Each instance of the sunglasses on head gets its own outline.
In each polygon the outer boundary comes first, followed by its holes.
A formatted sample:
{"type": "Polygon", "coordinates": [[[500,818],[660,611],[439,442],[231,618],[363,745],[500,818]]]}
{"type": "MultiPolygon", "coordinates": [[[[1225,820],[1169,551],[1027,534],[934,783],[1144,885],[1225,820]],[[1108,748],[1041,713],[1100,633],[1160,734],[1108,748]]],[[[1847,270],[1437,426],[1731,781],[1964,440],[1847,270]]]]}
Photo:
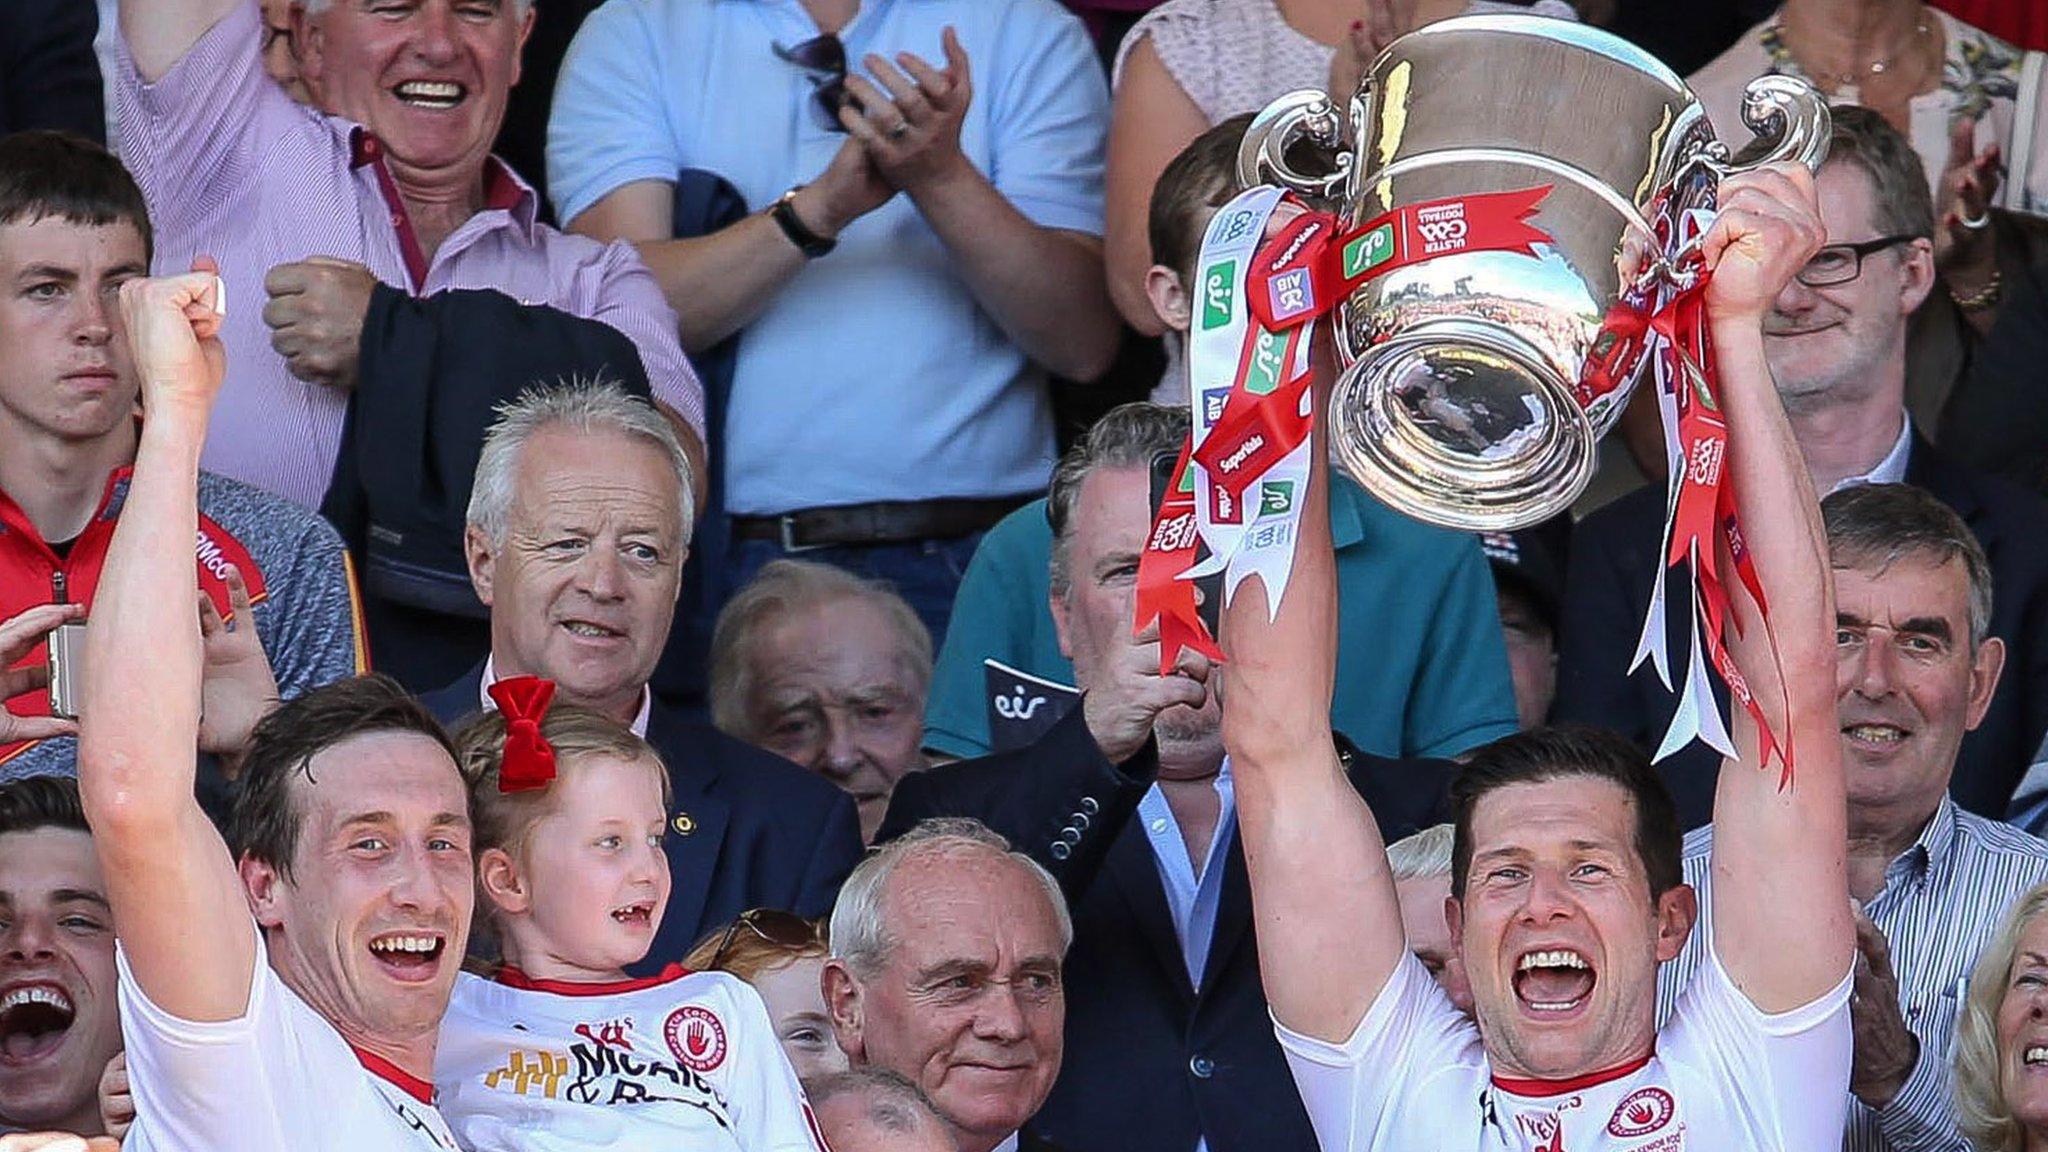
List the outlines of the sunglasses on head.
{"type": "Polygon", "coordinates": [[[740,931],[745,929],[767,944],[791,951],[809,948],[822,943],[821,932],[813,922],[785,911],[767,908],[756,908],[743,913],[726,929],[706,968],[713,971],[722,970],[740,931]]]}
{"type": "Polygon", "coordinates": [[[846,131],[839,119],[839,110],[850,105],[859,110],[859,102],[846,88],[847,63],[844,43],[834,34],[826,33],[792,46],[772,45],[777,57],[809,73],[814,89],[813,95],[828,130],[839,132],[846,131]]]}

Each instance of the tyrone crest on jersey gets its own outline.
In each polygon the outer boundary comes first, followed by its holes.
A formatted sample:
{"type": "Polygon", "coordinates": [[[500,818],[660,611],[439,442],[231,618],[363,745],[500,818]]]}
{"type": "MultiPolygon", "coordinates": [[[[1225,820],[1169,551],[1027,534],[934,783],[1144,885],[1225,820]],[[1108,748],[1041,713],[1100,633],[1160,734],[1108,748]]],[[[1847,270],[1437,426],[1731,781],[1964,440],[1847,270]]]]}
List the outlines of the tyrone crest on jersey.
{"type": "Polygon", "coordinates": [[[713,1012],[699,1005],[689,1004],[676,1009],[668,1018],[664,1027],[664,1036],[670,1050],[683,1065],[701,1074],[710,1072],[722,1064],[727,1052],[727,1041],[724,1027],[713,1012]]]}
{"type": "Polygon", "coordinates": [[[1675,1113],[1675,1103],[1671,1094],[1661,1087],[1648,1086],[1631,1093],[1619,1103],[1607,1126],[1608,1134],[1625,1139],[1645,1136],[1656,1132],[1670,1122],[1675,1113]]]}

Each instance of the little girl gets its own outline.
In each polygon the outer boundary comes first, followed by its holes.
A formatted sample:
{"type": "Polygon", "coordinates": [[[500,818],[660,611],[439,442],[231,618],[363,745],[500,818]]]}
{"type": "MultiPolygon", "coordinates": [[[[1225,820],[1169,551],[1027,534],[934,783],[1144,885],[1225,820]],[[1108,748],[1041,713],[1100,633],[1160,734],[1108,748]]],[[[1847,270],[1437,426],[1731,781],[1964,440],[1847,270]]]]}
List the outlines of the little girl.
{"type": "Polygon", "coordinates": [[[663,842],[669,800],[666,769],[655,751],[632,731],[592,711],[550,706],[553,684],[524,676],[491,685],[499,710],[471,721],[457,736],[470,791],[480,897],[478,923],[495,933],[504,960],[492,978],[460,976],[441,1030],[435,1073],[440,1111],[470,1152],[536,1152],[603,1147],[819,1152],[807,1106],[758,994],[737,978],[721,973],[693,973],[673,963],[653,978],[629,979],[624,971],[650,948],[671,889],[663,842]]]}

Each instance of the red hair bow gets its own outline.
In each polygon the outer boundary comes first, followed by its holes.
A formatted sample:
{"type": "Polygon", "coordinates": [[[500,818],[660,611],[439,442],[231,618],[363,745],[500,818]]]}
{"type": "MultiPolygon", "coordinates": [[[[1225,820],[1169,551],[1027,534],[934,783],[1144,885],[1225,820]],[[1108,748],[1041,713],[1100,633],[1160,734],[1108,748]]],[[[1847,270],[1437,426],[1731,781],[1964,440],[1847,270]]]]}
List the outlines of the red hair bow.
{"type": "Polygon", "coordinates": [[[532,676],[520,676],[496,681],[488,687],[488,693],[505,719],[507,727],[498,785],[501,792],[512,793],[546,787],[556,776],[555,752],[540,730],[555,693],[555,682],[532,676]]]}

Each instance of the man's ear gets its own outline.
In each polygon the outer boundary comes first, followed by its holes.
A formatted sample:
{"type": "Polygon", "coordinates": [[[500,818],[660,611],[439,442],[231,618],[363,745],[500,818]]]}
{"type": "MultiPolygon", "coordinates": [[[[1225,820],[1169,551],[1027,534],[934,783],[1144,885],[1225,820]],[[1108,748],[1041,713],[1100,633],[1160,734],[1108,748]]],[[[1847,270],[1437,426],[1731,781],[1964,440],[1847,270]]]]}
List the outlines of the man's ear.
{"type": "Polygon", "coordinates": [[[1989,707],[2006,659],[2006,647],[1999,637],[1987,637],[1978,647],[1972,659],[1971,682],[1966,714],[1966,731],[1975,730],[1982,721],[1989,707]]]}
{"type": "Polygon", "coordinates": [[[284,899],[287,882],[273,865],[245,855],[238,862],[238,870],[253,917],[262,931],[281,926],[284,899]]]}
{"type": "Polygon", "coordinates": [[[1696,891],[1688,884],[1681,883],[1663,894],[1657,901],[1657,924],[1656,953],[1659,964],[1674,960],[1683,949],[1693,930],[1698,917],[1698,900],[1696,891]]]}
{"type": "Polygon", "coordinates": [[[1915,239],[1902,250],[1902,265],[1900,315],[1908,316],[1917,309],[1931,293],[1938,280],[1931,240],[1915,239]]]}
{"type": "Polygon", "coordinates": [[[1446,895],[1445,900],[1445,912],[1446,924],[1449,932],[1451,953],[1455,956],[1461,956],[1463,949],[1463,937],[1462,906],[1457,897],[1446,895]]]}
{"type": "Polygon", "coordinates": [[[865,1062],[864,1025],[864,1009],[859,982],[842,960],[830,959],[821,972],[821,990],[838,1045],[856,1068],[865,1062]]]}
{"type": "Polygon", "coordinates": [[[517,864],[505,849],[494,847],[483,850],[477,857],[477,871],[480,885],[488,899],[502,911],[511,914],[521,914],[530,910],[532,902],[530,889],[517,864]]]}
{"type": "Polygon", "coordinates": [[[464,538],[465,557],[473,588],[481,603],[488,607],[492,604],[493,578],[496,552],[486,533],[478,525],[470,525],[465,529],[464,538]]]}
{"type": "Polygon", "coordinates": [[[1191,300],[1179,274],[1165,265],[1155,264],[1148,269],[1145,279],[1145,290],[1155,312],[1168,329],[1184,333],[1190,326],[1192,315],[1191,300]]]}

